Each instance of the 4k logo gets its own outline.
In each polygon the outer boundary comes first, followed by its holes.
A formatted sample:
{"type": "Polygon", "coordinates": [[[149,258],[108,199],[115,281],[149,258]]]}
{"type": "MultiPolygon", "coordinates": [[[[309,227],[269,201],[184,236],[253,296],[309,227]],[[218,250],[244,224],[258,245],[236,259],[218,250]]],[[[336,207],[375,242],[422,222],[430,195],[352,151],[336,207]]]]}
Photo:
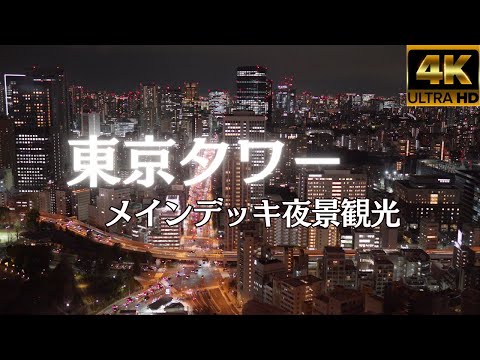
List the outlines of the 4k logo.
{"type": "Polygon", "coordinates": [[[480,106],[479,89],[479,56],[480,46],[456,45],[451,46],[445,45],[408,45],[407,50],[407,106],[480,106]]]}

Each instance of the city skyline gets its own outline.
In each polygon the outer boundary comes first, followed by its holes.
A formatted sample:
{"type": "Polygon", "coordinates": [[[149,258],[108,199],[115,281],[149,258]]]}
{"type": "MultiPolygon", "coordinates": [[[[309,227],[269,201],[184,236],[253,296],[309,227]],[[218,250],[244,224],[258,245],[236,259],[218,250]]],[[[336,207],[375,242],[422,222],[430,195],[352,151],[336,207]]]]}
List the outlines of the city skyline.
{"type": "Polygon", "coordinates": [[[162,45],[153,46],[139,45],[123,45],[25,46],[0,46],[1,51],[10,55],[0,59],[0,70],[12,72],[23,72],[34,65],[45,68],[59,66],[66,69],[69,83],[81,85],[93,90],[104,90],[124,92],[134,89],[141,83],[155,82],[161,85],[181,86],[186,81],[199,81],[200,95],[206,95],[209,90],[225,89],[234,94],[235,88],[234,71],[239,64],[247,64],[265,66],[275,85],[285,77],[293,75],[296,87],[317,94],[324,94],[348,92],[375,92],[380,95],[391,96],[405,91],[405,50],[403,46],[394,45],[342,46],[325,45],[309,46],[260,45],[212,46],[162,45]]]}
{"type": "MultiPolygon", "coordinates": [[[[299,47],[328,57],[321,73],[314,70],[323,63],[303,52],[279,60],[273,68],[266,59],[257,62],[259,52],[236,56],[250,47],[234,47],[232,68],[224,57],[206,67],[208,56],[195,63],[191,47],[178,47],[184,52],[169,74],[166,63],[175,61],[179,53],[171,49],[163,64],[148,49],[75,46],[99,53],[113,66],[102,74],[104,63],[93,57],[80,68],[71,62],[58,67],[36,55],[24,53],[24,59],[33,60],[24,68],[0,65],[3,83],[0,89],[0,295],[0,313],[15,314],[136,315],[240,315],[265,314],[314,315],[432,315],[479,314],[480,298],[480,107],[410,106],[402,81],[400,87],[386,97],[381,87],[393,83],[404,54],[392,61],[384,54],[395,48],[374,47],[299,47]],[[115,73],[119,83],[128,84],[129,93],[93,88],[92,79],[98,84],[115,84],[115,73]],[[125,50],[131,55],[118,64],[114,56],[125,50]],[[168,76],[178,83],[165,86],[168,76]],[[361,56],[366,50],[377,59],[361,56]],[[279,75],[279,69],[295,68],[279,75]],[[130,60],[130,69],[121,69],[130,60]]],[[[294,47],[283,46],[276,49],[292,55],[294,47]]],[[[45,46],[44,56],[55,47],[45,46]]],[[[13,50],[9,59],[20,58],[13,50]]],[[[211,54],[212,46],[201,51],[211,54]]],[[[226,54],[233,46],[220,49],[226,54]]],[[[60,50],[58,60],[66,59],[60,50]]]]}

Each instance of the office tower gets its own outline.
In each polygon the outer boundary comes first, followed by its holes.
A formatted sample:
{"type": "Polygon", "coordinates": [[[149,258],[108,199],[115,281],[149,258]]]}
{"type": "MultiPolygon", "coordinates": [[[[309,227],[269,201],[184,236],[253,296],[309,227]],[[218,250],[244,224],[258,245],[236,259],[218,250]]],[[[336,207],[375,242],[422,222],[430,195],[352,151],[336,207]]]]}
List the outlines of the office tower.
{"type": "Polygon", "coordinates": [[[461,191],[461,197],[460,201],[461,209],[461,222],[470,222],[480,224],[480,170],[457,170],[455,176],[455,184],[461,191]]]}
{"type": "MultiPolygon", "coordinates": [[[[240,162],[240,152],[238,142],[240,140],[248,140],[254,142],[260,142],[265,141],[265,124],[266,120],[265,116],[256,116],[252,111],[240,112],[225,116],[223,120],[223,141],[230,145],[223,163],[223,189],[224,207],[229,208],[238,207],[236,208],[245,207],[249,208],[256,204],[261,204],[261,201],[264,197],[264,181],[259,181],[246,185],[244,179],[254,174],[258,174],[265,166],[265,149],[254,149],[250,150],[250,158],[249,162],[240,162]]],[[[239,237],[239,232],[238,227],[229,227],[227,214],[225,212],[225,239],[224,243],[225,249],[230,250],[236,248],[239,237]]]]}
{"type": "Polygon", "coordinates": [[[243,66],[237,68],[236,86],[237,86],[236,110],[247,110],[254,111],[255,115],[268,115],[268,105],[267,98],[269,91],[268,86],[267,72],[266,68],[259,66],[243,66]]]}
{"type": "Polygon", "coordinates": [[[13,119],[5,117],[0,116],[0,169],[13,168],[15,160],[15,152],[14,150],[15,146],[14,123],[13,119]]]}
{"type": "Polygon", "coordinates": [[[0,117],[6,115],[6,111],[5,96],[6,98],[5,90],[4,77],[0,78],[0,117]]]}
{"type": "Polygon", "coordinates": [[[120,210],[122,205],[122,200],[130,200],[131,189],[128,187],[114,187],[104,188],[100,187],[98,195],[96,198],[96,206],[92,205],[89,206],[89,223],[94,225],[105,231],[120,233],[125,222],[122,220],[108,228],[104,225],[116,216],[117,214],[110,210],[112,206],[120,210]]]}
{"type": "Polygon", "coordinates": [[[337,285],[344,286],[345,280],[345,251],[339,247],[325,246],[324,251],[322,272],[323,274],[322,279],[324,282],[324,288],[326,292],[333,290],[337,285]]]}
{"type": "Polygon", "coordinates": [[[19,192],[39,192],[50,180],[58,185],[69,171],[69,147],[67,142],[69,133],[70,113],[67,104],[67,91],[64,71],[58,68],[52,71],[43,71],[35,68],[22,77],[17,77],[8,85],[11,92],[11,103],[8,110],[9,114],[14,120],[15,124],[16,186],[19,192]]]}
{"type": "Polygon", "coordinates": [[[299,277],[293,278],[287,278],[279,276],[273,276],[272,281],[266,285],[266,292],[271,293],[271,296],[268,295],[264,298],[266,303],[277,307],[291,315],[309,315],[312,313],[313,299],[321,293],[321,280],[315,276],[309,275],[299,277]]]}
{"type": "Polygon", "coordinates": [[[364,303],[364,294],[358,290],[352,289],[347,289],[337,285],[330,293],[319,295],[313,298],[313,306],[312,315],[354,315],[363,313],[364,303]]]}
{"type": "Polygon", "coordinates": [[[126,93],[121,95],[115,95],[113,103],[115,104],[115,113],[116,117],[128,117],[129,115],[129,97],[126,93]]]}
{"type": "Polygon", "coordinates": [[[181,223],[171,226],[166,223],[166,219],[173,219],[177,217],[182,213],[182,209],[180,205],[180,199],[178,195],[167,195],[166,201],[176,204],[177,208],[174,210],[167,206],[160,207],[154,210],[154,228],[148,229],[148,234],[146,238],[146,242],[157,247],[172,248],[178,248],[180,245],[180,240],[182,232],[182,225],[181,223]]]}
{"type": "Polygon", "coordinates": [[[240,301],[247,300],[253,298],[253,278],[252,280],[254,261],[256,256],[259,252],[263,240],[258,236],[258,232],[254,223],[246,223],[240,225],[239,240],[237,250],[237,293],[240,301]]]}
{"type": "Polygon", "coordinates": [[[81,136],[85,136],[87,137],[93,135],[100,136],[101,131],[100,114],[97,112],[90,112],[88,113],[82,113],[81,116],[81,136]]]}
{"type": "Polygon", "coordinates": [[[199,101],[198,84],[197,82],[186,82],[184,85],[184,100],[193,102],[194,101],[199,101]]]}
{"type": "Polygon", "coordinates": [[[278,140],[284,144],[281,160],[277,167],[273,171],[272,175],[269,179],[269,185],[274,186],[287,187],[293,190],[297,186],[299,178],[299,170],[294,158],[305,156],[307,152],[307,135],[298,130],[293,130],[282,128],[277,128],[275,134],[278,140]]]}
{"type": "Polygon", "coordinates": [[[212,130],[216,129],[221,122],[223,118],[228,112],[227,105],[228,107],[228,98],[229,96],[227,92],[223,90],[213,90],[209,91],[208,98],[208,103],[210,118],[210,129],[212,130]]]}
{"type": "MultiPolygon", "coordinates": [[[[353,199],[360,198],[366,198],[367,182],[367,178],[366,174],[357,173],[353,173],[349,170],[330,170],[316,171],[305,169],[300,172],[299,186],[298,191],[301,200],[324,199],[338,199],[340,203],[344,198],[353,199]]],[[[313,201],[311,207],[314,206],[313,201]]]]}
{"type": "Polygon", "coordinates": [[[153,84],[148,84],[146,85],[141,85],[141,122],[140,120],[141,133],[146,134],[154,134],[154,131],[156,131],[158,124],[159,118],[158,103],[159,105],[158,96],[158,90],[157,85],[153,84]]]}
{"type": "Polygon", "coordinates": [[[469,247],[465,245],[460,245],[456,243],[453,250],[452,267],[458,271],[457,288],[462,291],[468,287],[469,287],[470,283],[477,281],[471,281],[472,275],[476,278],[478,275],[478,266],[475,270],[475,251],[469,247]]]}
{"type": "Polygon", "coordinates": [[[393,281],[394,268],[394,264],[390,260],[384,256],[374,256],[373,273],[373,289],[374,293],[378,296],[383,297],[385,292],[385,288],[390,285],[393,281]]]}
{"type": "MultiPolygon", "coordinates": [[[[299,237],[298,241],[300,246],[306,247],[309,250],[322,250],[326,246],[337,246],[339,238],[339,228],[331,224],[328,228],[316,227],[300,227],[299,232],[298,230],[299,237]]],[[[307,221],[314,222],[313,216],[307,221]]]]}
{"type": "Polygon", "coordinates": [[[478,225],[470,223],[464,223],[462,226],[462,244],[467,245],[465,246],[475,247],[480,246],[480,224],[478,225]]]}
{"type": "Polygon", "coordinates": [[[295,112],[296,102],[295,95],[296,91],[293,87],[293,77],[285,77],[277,86],[277,90],[275,96],[275,109],[279,111],[283,114],[292,114],[295,112]]]}
{"type": "Polygon", "coordinates": [[[453,250],[452,267],[457,268],[464,268],[475,264],[475,252],[469,247],[465,245],[458,245],[458,243],[454,246],[453,250]]]}
{"type": "Polygon", "coordinates": [[[182,118],[182,105],[184,96],[181,88],[175,88],[167,86],[161,87],[160,108],[160,125],[162,133],[177,133],[179,130],[180,122],[182,118]]]}
{"type": "Polygon", "coordinates": [[[88,221],[88,209],[90,202],[90,188],[82,188],[80,189],[72,190],[71,204],[72,210],[72,216],[75,216],[78,220],[83,221],[88,221]]]}
{"type": "Polygon", "coordinates": [[[68,88],[69,101],[70,109],[72,117],[72,130],[79,130],[84,106],[84,88],[81,86],[73,85],[68,88]]]}
{"type": "Polygon", "coordinates": [[[182,110],[182,126],[183,130],[188,137],[189,141],[193,141],[194,138],[201,137],[203,132],[201,119],[200,118],[200,107],[198,91],[198,83],[194,82],[186,82],[184,85],[183,99],[182,110]]]}
{"type": "Polygon", "coordinates": [[[267,284],[269,284],[276,275],[281,278],[286,276],[288,272],[287,269],[287,265],[281,261],[277,259],[269,257],[257,257],[254,259],[252,276],[253,284],[253,298],[258,301],[263,302],[269,302],[265,301],[268,296],[267,284]]]}
{"type": "Polygon", "coordinates": [[[460,215],[460,193],[458,189],[452,185],[450,178],[441,178],[434,176],[426,176],[412,175],[409,180],[398,180],[393,183],[393,191],[400,211],[399,215],[403,217],[409,227],[415,229],[419,227],[421,218],[432,218],[440,223],[440,231],[457,231],[457,225],[460,215]]]}
{"type": "Polygon", "coordinates": [[[372,229],[356,228],[352,231],[353,235],[353,239],[354,249],[377,249],[381,248],[381,240],[378,232],[376,232],[372,229]]]}
{"type": "Polygon", "coordinates": [[[141,104],[141,97],[140,92],[136,91],[134,91],[128,93],[128,112],[127,117],[137,118],[140,112],[141,104]]]}
{"type": "Polygon", "coordinates": [[[271,227],[265,229],[265,235],[266,243],[272,246],[291,245],[299,246],[303,246],[299,241],[300,227],[290,228],[286,228],[286,218],[278,217],[271,219],[271,227]]]}
{"type": "Polygon", "coordinates": [[[275,103],[273,113],[274,127],[285,128],[294,125],[295,123],[296,98],[295,95],[296,91],[293,87],[293,77],[287,77],[280,82],[277,86],[274,98],[275,98],[275,103]]]}
{"type": "Polygon", "coordinates": [[[287,268],[287,272],[290,273],[293,271],[294,261],[294,254],[295,246],[283,246],[283,262],[286,266],[287,268]]]}
{"type": "Polygon", "coordinates": [[[43,190],[38,193],[39,201],[39,206],[38,210],[41,212],[50,213],[54,212],[53,211],[51,203],[51,195],[50,190],[43,190]]]}
{"type": "Polygon", "coordinates": [[[398,154],[402,157],[406,157],[415,155],[416,151],[415,141],[416,140],[411,137],[400,139],[399,138],[397,146],[397,150],[398,154]]]}
{"type": "Polygon", "coordinates": [[[435,220],[431,218],[420,218],[419,235],[419,247],[426,250],[429,249],[436,249],[438,245],[439,239],[440,228],[439,223],[435,220]]]}
{"type": "MultiPolygon", "coordinates": [[[[337,199],[339,206],[344,198],[352,199],[361,198],[366,198],[367,184],[367,175],[359,173],[353,173],[349,170],[325,170],[321,171],[305,168],[299,170],[299,178],[297,186],[298,192],[300,199],[304,201],[309,200],[311,201],[310,207],[312,208],[316,205],[314,199],[337,199]]],[[[318,227],[301,228],[301,243],[307,244],[308,249],[320,249],[324,246],[337,246],[340,236],[337,226],[331,225],[326,229],[318,227]]],[[[314,222],[314,216],[310,215],[309,221],[314,222]]]]}

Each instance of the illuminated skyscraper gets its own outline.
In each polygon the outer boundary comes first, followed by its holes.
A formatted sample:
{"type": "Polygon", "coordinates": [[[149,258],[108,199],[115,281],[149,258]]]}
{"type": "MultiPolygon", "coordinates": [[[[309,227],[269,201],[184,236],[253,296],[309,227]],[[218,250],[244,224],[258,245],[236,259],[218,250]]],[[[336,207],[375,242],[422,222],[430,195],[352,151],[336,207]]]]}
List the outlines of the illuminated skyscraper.
{"type": "Polygon", "coordinates": [[[68,88],[69,101],[70,109],[72,116],[72,128],[77,130],[81,129],[80,128],[81,119],[83,111],[84,87],[80,86],[73,85],[68,88]]]}
{"type": "Polygon", "coordinates": [[[190,141],[197,137],[201,137],[202,133],[202,125],[199,112],[200,112],[200,106],[198,92],[198,83],[194,82],[186,82],[184,85],[184,94],[182,110],[182,126],[185,132],[188,136],[190,141]]]}
{"type": "MultiPolygon", "coordinates": [[[[252,205],[259,204],[264,197],[264,182],[260,181],[247,185],[243,180],[253,174],[257,174],[264,168],[265,162],[265,149],[254,149],[250,150],[250,158],[249,162],[240,162],[239,140],[248,140],[258,142],[265,141],[265,134],[266,116],[256,116],[252,111],[235,111],[233,115],[228,115],[224,117],[223,136],[223,141],[230,145],[223,163],[223,189],[224,207],[245,207],[250,208],[252,205]]],[[[228,227],[227,225],[225,231],[225,248],[229,250],[236,248],[239,237],[239,232],[238,227],[228,227]]],[[[228,217],[224,220],[228,223],[228,217]]]]}
{"type": "Polygon", "coordinates": [[[227,108],[228,104],[229,96],[227,92],[222,90],[213,90],[209,92],[208,105],[209,105],[210,125],[210,129],[215,129],[223,117],[228,113],[227,108]]]}
{"type": "Polygon", "coordinates": [[[269,110],[267,100],[268,90],[267,69],[260,66],[243,66],[237,68],[237,77],[236,81],[237,85],[237,89],[236,110],[249,110],[254,111],[255,115],[267,115],[269,110]]]}
{"type": "Polygon", "coordinates": [[[177,133],[179,129],[179,124],[182,117],[182,110],[183,94],[181,88],[174,88],[167,86],[161,88],[160,109],[160,127],[162,132],[169,133],[177,133]]]}
{"type": "Polygon", "coordinates": [[[277,87],[277,91],[275,95],[275,109],[279,111],[283,115],[294,114],[295,110],[296,102],[295,94],[296,92],[293,86],[293,77],[288,77],[283,80],[277,87]]]}
{"type": "Polygon", "coordinates": [[[25,76],[13,78],[16,79],[9,84],[11,103],[8,107],[9,116],[13,118],[15,123],[16,177],[16,187],[21,192],[37,192],[44,188],[50,180],[58,185],[68,172],[69,152],[68,139],[70,120],[70,114],[68,106],[67,90],[64,71],[58,68],[50,72],[44,72],[35,68],[25,76]]]}
{"type": "Polygon", "coordinates": [[[142,133],[147,134],[152,134],[156,128],[158,124],[158,97],[157,86],[154,84],[150,84],[146,85],[142,85],[142,110],[141,123],[142,133]]]}

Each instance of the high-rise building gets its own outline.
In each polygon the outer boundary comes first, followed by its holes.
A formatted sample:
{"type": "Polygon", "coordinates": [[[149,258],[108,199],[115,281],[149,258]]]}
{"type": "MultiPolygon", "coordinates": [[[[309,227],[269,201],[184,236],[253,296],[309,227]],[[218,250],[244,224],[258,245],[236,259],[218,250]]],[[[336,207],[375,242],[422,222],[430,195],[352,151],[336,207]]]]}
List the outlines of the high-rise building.
{"type": "Polygon", "coordinates": [[[296,102],[295,95],[296,91],[293,87],[293,77],[287,77],[277,85],[277,90],[275,96],[275,109],[279,111],[283,114],[294,114],[296,106],[296,102]]]}
{"type": "Polygon", "coordinates": [[[198,82],[186,82],[184,85],[184,100],[193,102],[199,100],[198,86],[198,82]]]}
{"type": "Polygon", "coordinates": [[[258,233],[254,223],[245,223],[240,226],[239,240],[237,248],[237,292],[239,300],[248,300],[253,298],[253,275],[254,261],[258,253],[259,253],[262,240],[258,235],[258,233]]]}
{"type": "Polygon", "coordinates": [[[452,183],[452,178],[441,178],[434,176],[426,176],[412,175],[409,180],[398,180],[393,183],[393,188],[395,199],[398,203],[399,213],[404,219],[409,227],[415,229],[419,227],[421,218],[432,218],[439,223],[441,231],[450,231],[456,234],[457,226],[460,216],[460,192],[452,183]]]}
{"type": "Polygon", "coordinates": [[[72,190],[72,216],[76,216],[78,220],[83,221],[88,221],[88,209],[90,202],[90,188],[82,188],[80,189],[72,190]]]}
{"type": "Polygon", "coordinates": [[[67,142],[68,138],[70,121],[70,112],[68,108],[67,88],[64,71],[58,68],[52,71],[42,71],[35,68],[22,77],[15,77],[13,81],[8,84],[11,98],[11,102],[8,106],[9,115],[15,120],[15,153],[16,157],[15,168],[16,177],[15,181],[17,189],[21,192],[39,192],[50,181],[58,185],[69,171],[69,147],[67,142]]]}
{"type": "Polygon", "coordinates": [[[345,251],[340,247],[325,246],[324,251],[322,272],[323,274],[322,279],[324,282],[324,288],[326,292],[333,290],[337,285],[344,286],[345,280],[345,266],[346,262],[345,255],[345,251]]]}
{"type": "Polygon", "coordinates": [[[480,225],[478,225],[470,223],[464,223],[462,226],[462,244],[467,245],[465,246],[475,247],[480,246],[480,225]]]}
{"type": "Polygon", "coordinates": [[[163,133],[177,133],[179,130],[180,122],[182,118],[182,105],[184,96],[181,88],[174,88],[169,86],[161,87],[160,108],[160,128],[163,133]]]}
{"type": "Polygon", "coordinates": [[[184,85],[184,94],[182,108],[182,126],[183,130],[188,137],[191,142],[195,138],[202,136],[203,132],[202,120],[200,114],[200,105],[198,91],[198,83],[194,82],[186,82],[184,85]]]}
{"type": "Polygon", "coordinates": [[[99,193],[96,199],[96,207],[92,205],[89,206],[89,223],[93,224],[103,230],[120,233],[121,229],[124,224],[120,221],[108,228],[105,225],[117,215],[110,209],[112,206],[120,210],[122,204],[122,200],[130,200],[131,189],[128,187],[110,187],[108,188],[99,188],[99,193]]]}
{"type": "Polygon", "coordinates": [[[291,228],[286,228],[286,218],[279,217],[271,219],[271,227],[265,229],[265,236],[267,244],[274,246],[288,245],[303,246],[299,241],[300,237],[299,236],[300,231],[299,227],[291,228]]]}
{"type": "Polygon", "coordinates": [[[0,116],[5,115],[6,115],[6,110],[5,106],[6,106],[5,102],[5,98],[6,94],[5,95],[5,90],[4,77],[0,78],[0,116]]]}
{"type": "Polygon", "coordinates": [[[252,277],[253,281],[253,296],[255,300],[269,303],[268,299],[271,294],[267,288],[268,284],[270,284],[275,276],[282,278],[287,276],[287,265],[283,262],[275,258],[262,256],[254,258],[252,277]]]}
{"type": "Polygon", "coordinates": [[[457,288],[462,291],[468,287],[473,283],[477,283],[476,278],[478,278],[478,267],[479,266],[475,267],[475,251],[469,247],[465,245],[460,245],[456,243],[453,250],[452,267],[458,271],[457,288]]]}
{"type": "Polygon", "coordinates": [[[69,101],[70,109],[72,116],[72,127],[71,125],[72,130],[80,130],[80,124],[82,116],[84,104],[84,88],[81,86],[73,85],[68,88],[69,101]]]}
{"type": "Polygon", "coordinates": [[[0,169],[13,168],[15,160],[15,146],[14,123],[13,119],[5,117],[0,116],[0,169]]]}
{"type": "Polygon", "coordinates": [[[55,193],[55,203],[56,208],[55,213],[58,214],[65,216],[71,216],[71,194],[69,190],[56,190],[55,193]]]}
{"type": "MultiPolygon", "coordinates": [[[[254,149],[250,150],[250,162],[240,162],[239,140],[248,140],[256,142],[261,142],[265,141],[265,126],[266,120],[265,116],[256,116],[252,111],[240,112],[225,116],[223,120],[223,141],[230,145],[223,163],[223,189],[224,207],[245,207],[250,208],[254,205],[259,204],[264,197],[264,181],[259,181],[246,185],[244,179],[254,174],[258,174],[265,166],[265,149],[254,149]]],[[[227,215],[225,212],[225,234],[224,243],[225,249],[230,250],[236,248],[239,237],[239,231],[238,227],[229,227],[227,215]]]]}
{"type": "Polygon", "coordinates": [[[265,302],[281,309],[287,313],[293,315],[309,315],[312,313],[313,299],[321,293],[321,280],[315,276],[309,275],[302,276],[293,278],[291,277],[273,276],[272,281],[266,285],[266,292],[271,293],[271,296],[265,296],[265,302]]]}
{"type": "Polygon", "coordinates": [[[208,101],[210,120],[210,129],[215,129],[222,120],[224,116],[228,113],[228,96],[229,98],[228,92],[222,90],[213,90],[209,92],[208,97],[208,101]]]}
{"type": "Polygon", "coordinates": [[[86,137],[93,135],[100,136],[101,130],[100,113],[96,112],[91,112],[87,113],[82,113],[81,116],[81,135],[84,136],[88,136],[86,137]]]}
{"type": "Polygon", "coordinates": [[[394,264],[387,258],[383,256],[374,256],[373,273],[373,289],[374,293],[378,296],[383,297],[385,292],[385,288],[393,282],[394,264]]]}
{"type": "MultiPolygon", "coordinates": [[[[367,174],[353,173],[349,170],[331,170],[315,171],[303,169],[300,173],[298,192],[301,200],[324,199],[336,199],[341,202],[344,198],[352,199],[361,198],[366,198],[367,184],[367,174]]],[[[312,201],[312,207],[314,206],[312,201]]]]}
{"type": "Polygon", "coordinates": [[[171,226],[166,223],[166,219],[173,219],[179,216],[182,212],[180,204],[180,199],[178,195],[168,195],[165,200],[178,206],[173,211],[168,205],[154,210],[154,229],[148,233],[147,242],[157,247],[176,248],[180,247],[180,240],[182,232],[182,225],[181,223],[171,226]]]}
{"type": "Polygon", "coordinates": [[[427,250],[428,249],[436,249],[439,241],[439,237],[440,229],[439,223],[435,220],[431,218],[420,218],[419,235],[419,246],[423,249],[427,250]]]}
{"type": "Polygon", "coordinates": [[[255,115],[268,115],[268,104],[267,100],[268,90],[268,85],[267,72],[266,68],[259,66],[243,66],[237,68],[236,83],[237,88],[236,109],[239,110],[249,110],[254,111],[255,115]]]}
{"type": "Polygon", "coordinates": [[[153,134],[157,128],[159,121],[159,114],[158,107],[159,103],[158,98],[158,89],[157,85],[153,84],[149,84],[145,85],[141,85],[141,120],[140,124],[141,130],[143,134],[153,134]]]}
{"type": "Polygon", "coordinates": [[[353,241],[354,249],[377,249],[381,248],[381,241],[379,233],[371,229],[356,228],[352,230],[353,236],[353,241]]]}
{"type": "Polygon", "coordinates": [[[461,198],[460,202],[461,208],[461,218],[462,222],[471,222],[480,224],[480,171],[476,170],[458,170],[455,175],[455,184],[461,191],[461,198]]]}

